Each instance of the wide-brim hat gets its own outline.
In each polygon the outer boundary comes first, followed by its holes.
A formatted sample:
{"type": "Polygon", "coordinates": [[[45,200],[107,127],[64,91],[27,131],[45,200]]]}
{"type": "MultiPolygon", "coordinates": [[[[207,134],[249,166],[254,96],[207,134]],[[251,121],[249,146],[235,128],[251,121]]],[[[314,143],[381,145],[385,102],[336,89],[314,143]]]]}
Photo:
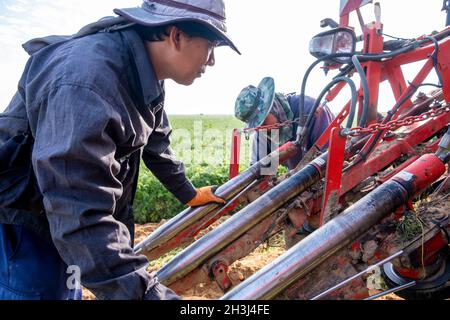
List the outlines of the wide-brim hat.
{"type": "Polygon", "coordinates": [[[115,13],[135,23],[151,27],[161,26],[171,23],[190,21],[197,22],[209,28],[221,41],[220,45],[226,45],[230,47],[235,51],[240,54],[240,52],[227,34],[225,10],[224,0],[145,0],[141,7],[114,9],[115,13]]]}
{"type": "Polygon", "coordinates": [[[242,90],[237,99],[235,105],[235,116],[240,120],[246,123],[248,128],[255,128],[262,125],[270,112],[274,101],[275,93],[275,86],[274,79],[270,77],[265,77],[258,86],[259,87],[249,86],[242,90]]]}

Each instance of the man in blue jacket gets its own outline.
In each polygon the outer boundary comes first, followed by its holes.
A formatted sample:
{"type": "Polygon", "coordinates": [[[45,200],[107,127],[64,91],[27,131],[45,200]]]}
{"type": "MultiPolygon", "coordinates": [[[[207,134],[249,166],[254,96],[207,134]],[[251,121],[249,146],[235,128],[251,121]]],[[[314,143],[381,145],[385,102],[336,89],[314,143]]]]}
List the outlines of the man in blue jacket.
{"type": "Polygon", "coordinates": [[[148,262],[147,257],[133,253],[134,231],[134,220],[131,208],[136,189],[139,165],[141,158],[158,179],[183,203],[194,206],[223,201],[215,196],[210,187],[196,189],[186,177],[183,164],[176,160],[170,146],[169,138],[171,130],[164,106],[164,79],[171,79],[182,85],[190,85],[205,72],[206,67],[214,65],[214,48],[219,45],[226,45],[239,52],[226,34],[224,2],[219,0],[145,0],[141,7],[113,10],[118,16],[101,20],[84,28],[72,37],[52,36],[30,41],[23,46],[31,56],[19,83],[18,90],[4,113],[0,115],[0,144],[23,132],[30,132],[35,140],[31,159],[36,180],[43,199],[44,211],[38,214],[16,209],[0,208],[0,299],[70,299],[71,272],[79,271],[81,284],[91,290],[98,299],[179,299],[175,293],[159,283],[157,278],[147,272],[148,262]]]}
{"type": "MultiPolygon", "coordinates": [[[[275,92],[275,83],[272,77],[265,77],[257,87],[251,85],[243,89],[240,93],[236,101],[235,108],[235,116],[242,121],[247,124],[247,128],[256,128],[262,126],[273,125],[288,122],[299,118],[300,111],[299,106],[300,96],[295,94],[286,95],[275,92]]],[[[273,151],[273,149],[278,147],[289,141],[295,141],[298,124],[292,123],[275,130],[269,130],[257,131],[253,139],[251,158],[251,164],[255,163],[273,151]]],[[[325,130],[334,119],[333,113],[329,109],[327,105],[318,108],[308,129],[305,141],[306,145],[306,149],[310,149],[325,130]]],[[[302,158],[302,153],[300,149],[296,155],[287,160],[285,164],[290,170],[295,168],[302,158]]],[[[308,116],[314,105],[315,99],[305,96],[304,115],[308,116]]]]}

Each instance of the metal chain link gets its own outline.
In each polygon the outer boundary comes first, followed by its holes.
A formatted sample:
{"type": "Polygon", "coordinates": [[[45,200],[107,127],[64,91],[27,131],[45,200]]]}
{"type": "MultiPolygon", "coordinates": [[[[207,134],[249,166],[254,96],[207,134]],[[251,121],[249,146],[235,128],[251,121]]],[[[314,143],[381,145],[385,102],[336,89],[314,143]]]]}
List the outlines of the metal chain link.
{"type": "MultiPolygon", "coordinates": [[[[371,134],[386,130],[393,131],[401,127],[413,125],[415,123],[427,120],[427,119],[439,116],[445,113],[450,112],[450,105],[436,109],[430,110],[430,111],[417,116],[413,116],[400,120],[392,120],[386,124],[382,124],[378,123],[371,125],[367,128],[357,127],[350,129],[344,133],[346,136],[355,137],[365,134],[371,134]]],[[[261,126],[253,128],[247,128],[242,130],[243,133],[248,134],[251,132],[255,132],[265,130],[269,130],[278,129],[282,127],[287,126],[294,123],[298,123],[299,118],[287,121],[271,125],[261,126]]]]}
{"type": "Polygon", "coordinates": [[[439,116],[445,113],[450,112],[450,105],[436,109],[430,110],[430,111],[417,116],[413,116],[400,120],[393,120],[385,124],[376,123],[367,127],[368,128],[355,127],[344,133],[347,136],[356,137],[365,134],[373,134],[378,132],[387,130],[392,131],[404,126],[410,126],[417,122],[421,122],[428,119],[439,116]]]}
{"type": "Polygon", "coordinates": [[[253,128],[247,128],[242,130],[242,132],[247,133],[260,131],[265,130],[270,130],[277,129],[282,127],[287,126],[291,124],[299,122],[300,117],[296,119],[286,121],[284,122],[271,125],[261,126],[253,128]]]}

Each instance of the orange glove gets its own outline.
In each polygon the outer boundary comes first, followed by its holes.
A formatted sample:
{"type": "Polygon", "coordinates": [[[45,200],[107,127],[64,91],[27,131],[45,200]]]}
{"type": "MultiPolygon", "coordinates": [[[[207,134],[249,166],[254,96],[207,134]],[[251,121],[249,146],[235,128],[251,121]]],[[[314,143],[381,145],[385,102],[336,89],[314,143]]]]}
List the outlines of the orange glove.
{"type": "Polygon", "coordinates": [[[227,202],[225,200],[214,195],[214,192],[217,187],[213,186],[207,186],[205,187],[199,188],[198,187],[196,196],[189,202],[186,204],[191,207],[195,207],[202,206],[209,203],[220,203],[222,204],[227,202]]]}

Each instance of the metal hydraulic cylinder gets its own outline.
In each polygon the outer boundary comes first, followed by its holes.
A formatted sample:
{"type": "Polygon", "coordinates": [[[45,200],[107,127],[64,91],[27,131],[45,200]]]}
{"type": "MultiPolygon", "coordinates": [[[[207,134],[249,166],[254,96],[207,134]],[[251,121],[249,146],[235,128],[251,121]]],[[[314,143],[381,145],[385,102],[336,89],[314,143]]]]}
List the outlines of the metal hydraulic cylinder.
{"type": "MultiPolygon", "coordinates": [[[[176,235],[215,210],[221,207],[217,204],[210,204],[200,207],[188,208],[171,219],[151,234],[151,235],[135,246],[134,251],[137,254],[144,254],[164,244],[175,237],[176,235]]],[[[284,160],[297,150],[296,144],[289,142],[254,165],[238,176],[227,182],[216,190],[215,194],[223,199],[228,200],[241,191],[248,185],[260,177],[264,169],[276,163],[277,168],[279,162],[284,160]]]]}
{"type": "Polygon", "coordinates": [[[217,253],[238,238],[243,234],[279,208],[288,201],[308,188],[321,179],[326,166],[327,153],[325,153],[298,172],[292,176],[285,180],[239,212],[234,215],[220,226],[197,241],[176,256],[157,272],[157,276],[160,282],[165,285],[169,285],[174,282],[183,277],[201,265],[210,257],[217,253]]]}
{"type": "Polygon", "coordinates": [[[439,178],[445,171],[445,165],[437,156],[430,154],[422,157],[404,170],[366,196],[332,220],[311,234],[289,250],[283,255],[223,296],[222,300],[264,300],[272,299],[329,257],[362,234],[388,214],[392,212],[401,205],[407,202],[412,196],[428,186],[439,178]]]}

